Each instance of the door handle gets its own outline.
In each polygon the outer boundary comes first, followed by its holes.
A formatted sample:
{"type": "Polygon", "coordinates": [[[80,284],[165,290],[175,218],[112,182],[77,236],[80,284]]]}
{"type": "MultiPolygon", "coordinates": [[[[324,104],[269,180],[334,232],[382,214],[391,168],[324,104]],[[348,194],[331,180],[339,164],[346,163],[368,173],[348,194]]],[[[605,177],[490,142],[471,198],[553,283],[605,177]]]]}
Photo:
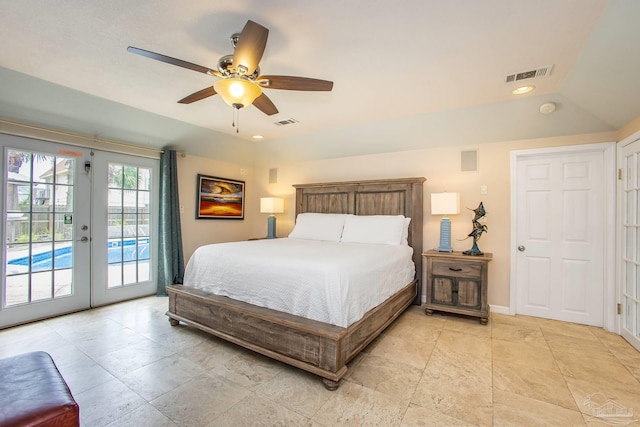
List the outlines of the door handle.
{"type": "Polygon", "coordinates": [[[521,245],[517,247],[518,251],[523,252],[524,252],[526,248],[524,247],[526,246],[521,245]]]}
{"type": "Polygon", "coordinates": [[[79,241],[82,242],[88,242],[89,240],[90,239],[86,236],[82,236],[79,241]]]}

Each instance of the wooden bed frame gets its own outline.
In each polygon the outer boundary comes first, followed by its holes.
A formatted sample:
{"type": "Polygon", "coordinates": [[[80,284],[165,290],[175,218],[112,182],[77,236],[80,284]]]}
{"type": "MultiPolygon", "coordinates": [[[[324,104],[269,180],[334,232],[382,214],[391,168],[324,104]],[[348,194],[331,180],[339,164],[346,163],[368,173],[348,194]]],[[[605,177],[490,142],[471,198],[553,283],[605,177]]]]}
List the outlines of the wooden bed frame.
{"type": "Polygon", "coordinates": [[[169,309],[167,314],[172,325],[177,325],[181,321],[246,348],[320,376],[326,388],[336,390],[340,380],[347,372],[346,364],[371,342],[411,304],[420,304],[421,293],[423,184],[424,178],[394,179],[293,185],[296,189],[296,214],[306,212],[331,213],[348,213],[362,215],[404,215],[411,218],[409,230],[409,243],[414,249],[413,257],[416,269],[416,278],[401,290],[383,303],[367,312],[362,319],[346,328],[340,327],[253,305],[233,299],[178,285],[167,286],[169,297],[169,309]]]}

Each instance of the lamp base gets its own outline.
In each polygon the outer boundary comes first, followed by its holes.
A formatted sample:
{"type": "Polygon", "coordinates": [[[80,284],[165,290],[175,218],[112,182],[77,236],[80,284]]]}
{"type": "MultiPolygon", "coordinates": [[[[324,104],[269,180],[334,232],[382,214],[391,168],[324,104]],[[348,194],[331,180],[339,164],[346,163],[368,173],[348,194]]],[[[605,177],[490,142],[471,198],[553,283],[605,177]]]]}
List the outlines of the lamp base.
{"type": "Polygon", "coordinates": [[[274,215],[270,215],[268,218],[268,232],[266,238],[269,239],[273,239],[277,238],[276,235],[276,219],[274,215]]]}
{"type": "Polygon", "coordinates": [[[439,246],[436,250],[439,252],[445,252],[452,253],[453,251],[450,244],[451,238],[451,223],[449,219],[445,217],[441,219],[440,226],[440,242],[439,246]]]}

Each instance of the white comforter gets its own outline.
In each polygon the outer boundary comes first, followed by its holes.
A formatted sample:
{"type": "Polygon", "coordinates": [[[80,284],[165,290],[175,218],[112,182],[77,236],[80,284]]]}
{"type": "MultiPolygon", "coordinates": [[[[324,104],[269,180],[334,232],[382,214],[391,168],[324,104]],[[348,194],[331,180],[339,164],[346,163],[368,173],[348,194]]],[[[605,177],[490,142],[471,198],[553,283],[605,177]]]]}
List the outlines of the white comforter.
{"type": "Polygon", "coordinates": [[[409,283],[414,278],[415,268],[412,258],[413,249],[408,246],[328,242],[283,238],[279,239],[213,244],[198,248],[190,259],[185,272],[184,285],[246,302],[339,326],[346,327],[359,320],[367,311],[381,303],[409,283]]]}

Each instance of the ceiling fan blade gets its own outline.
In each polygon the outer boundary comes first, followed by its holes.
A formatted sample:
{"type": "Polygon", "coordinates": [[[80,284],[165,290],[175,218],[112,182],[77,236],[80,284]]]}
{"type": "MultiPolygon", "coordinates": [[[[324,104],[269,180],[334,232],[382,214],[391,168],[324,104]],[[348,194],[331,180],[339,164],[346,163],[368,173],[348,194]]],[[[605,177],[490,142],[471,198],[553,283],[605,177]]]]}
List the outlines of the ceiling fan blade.
{"type": "Polygon", "coordinates": [[[215,76],[219,74],[217,71],[192,63],[164,55],[141,49],[135,47],[129,46],[127,49],[127,51],[156,60],[188,69],[210,75],[215,76]]]}
{"type": "Polygon", "coordinates": [[[216,90],[211,86],[196,92],[178,101],[178,103],[189,104],[217,94],[216,90]]]}
{"type": "Polygon", "coordinates": [[[252,75],[258,66],[265,49],[268,36],[269,30],[261,25],[249,20],[247,22],[240,35],[234,51],[232,67],[238,71],[238,67],[246,67],[245,75],[252,75]]]}
{"type": "Polygon", "coordinates": [[[324,80],[310,78],[290,76],[261,76],[257,79],[263,87],[271,89],[297,90],[302,91],[331,91],[333,87],[333,82],[324,80]],[[262,81],[268,81],[268,83],[262,83],[262,81]]]}
{"type": "Polygon", "coordinates": [[[253,105],[265,114],[270,116],[278,113],[279,112],[271,100],[263,93],[259,97],[254,100],[253,105]]]}

